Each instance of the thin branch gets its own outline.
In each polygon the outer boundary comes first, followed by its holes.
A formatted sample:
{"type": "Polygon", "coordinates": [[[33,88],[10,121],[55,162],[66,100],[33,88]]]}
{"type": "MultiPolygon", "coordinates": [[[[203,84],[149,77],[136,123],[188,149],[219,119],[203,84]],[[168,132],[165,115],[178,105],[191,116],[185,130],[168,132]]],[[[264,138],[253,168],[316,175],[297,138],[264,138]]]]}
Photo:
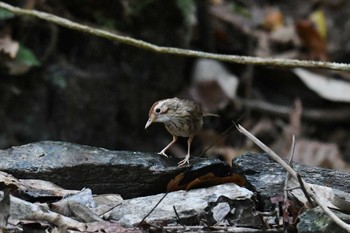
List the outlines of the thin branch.
{"type": "MultiPolygon", "coordinates": [[[[279,156],[267,146],[263,143],[257,138],[240,125],[239,126],[238,124],[237,129],[248,138],[251,140],[264,151],[274,160],[282,166],[291,175],[295,178],[298,179],[298,175],[296,171],[295,171],[279,156]]],[[[325,212],[338,226],[344,229],[348,232],[350,232],[350,225],[341,220],[338,216],[333,213],[320,199],[313,190],[311,186],[301,178],[300,179],[304,185],[305,189],[307,192],[313,199],[325,212]]]]}
{"type": "MultiPolygon", "coordinates": [[[[288,183],[290,176],[291,175],[287,172],[285,180],[284,189],[284,193],[283,210],[283,220],[284,232],[287,232],[288,230],[288,224],[289,222],[285,215],[286,213],[289,214],[288,211],[288,203],[287,205],[288,199],[288,183]]],[[[295,135],[293,135],[292,138],[292,142],[290,152],[290,157],[288,163],[291,167],[291,164],[293,160],[295,149],[295,135]]]]}
{"type": "Polygon", "coordinates": [[[305,187],[305,183],[304,183],[300,174],[298,172],[297,177],[297,179],[300,185],[300,187],[307,200],[307,203],[308,201],[310,207],[312,208],[315,207],[315,206],[312,201],[310,196],[305,187]]]}
{"type": "Polygon", "coordinates": [[[64,27],[83,32],[132,46],[146,50],[159,53],[185,56],[190,57],[196,57],[212,59],[228,62],[241,64],[260,65],[279,67],[286,68],[286,67],[293,68],[297,67],[302,68],[316,68],[329,69],[343,71],[350,71],[350,64],[329,62],[313,61],[290,59],[269,58],[253,57],[249,56],[227,55],[218,54],[192,50],[171,47],[157,46],[157,45],[133,38],[116,34],[103,30],[80,24],[64,18],[51,14],[35,10],[29,10],[16,7],[0,1],[0,7],[18,15],[29,16],[41,19],[64,27]]]}
{"type": "Polygon", "coordinates": [[[175,206],[173,206],[173,209],[177,219],[178,223],[185,228],[185,226],[182,222],[180,217],[177,211],[175,206]]]}
{"type": "Polygon", "coordinates": [[[290,166],[292,162],[294,157],[295,151],[295,135],[292,136],[292,141],[290,153],[290,157],[288,163],[290,166]]]}
{"type": "Polygon", "coordinates": [[[152,209],[146,214],[140,222],[139,221],[138,227],[142,226],[141,225],[145,220],[158,206],[168,194],[168,192],[166,192],[162,197],[152,209]]]}
{"type": "MultiPolygon", "coordinates": [[[[235,227],[222,226],[218,226],[214,225],[216,226],[209,226],[211,227],[203,226],[186,226],[186,232],[221,232],[242,233],[281,233],[283,232],[281,228],[261,229],[257,229],[246,227],[239,227],[233,226],[235,227]]],[[[184,230],[182,226],[164,226],[163,229],[167,232],[184,232],[184,230]]]]}

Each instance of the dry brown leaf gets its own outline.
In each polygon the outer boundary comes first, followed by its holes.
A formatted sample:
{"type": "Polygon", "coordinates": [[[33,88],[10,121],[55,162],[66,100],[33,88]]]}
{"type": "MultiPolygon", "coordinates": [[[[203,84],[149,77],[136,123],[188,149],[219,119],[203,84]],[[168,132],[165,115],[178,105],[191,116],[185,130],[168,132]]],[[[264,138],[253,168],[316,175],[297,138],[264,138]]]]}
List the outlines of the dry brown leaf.
{"type": "MultiPolygon", "coordinates": [[[[298,218],[298,216],[302,210],[303,206],[296,198],[288,198],[285,203],[285,199],[284,195],[278,195],[276,196],[270,198],[270,199],[272,203],[277,204],[281,207],[282,207],[282,210],[286,210],[281,213],[282,217],[284,222],[288,224],[288,225],[296,223],[296,221],[298,218]]],[[[282,223],[283,222],[279,223],[282,224],[282,223]]]]}
{"type": "Polygon", "coordinates": [[[179,185],[179,184],[183,178],[184,177],[184,173],[180,173],[180,174],[175,177],[175,178],[170,180],[167,186],[167,192],[170,192],[178,190],[185,189],[185,185],[179,185]]]}
{"type": "Polygon", "coordinates": [[[227,183],[234,183],[240,186],[244,186],[245,184],[245,180],[242,175],[237,174],[233,174],[229,176],[223,177],[218,177],[213,174],[213,173],[209,173],[196,179],[191,182],[187,185],[186,190],[188,190],[196,188],[212,186],[227,183]]]}
{"type": "Polygon", "coordinates": [[[210,172],[198,177],[197,177],[193,179],[188,182],[181,184],[186,174],[182,173],[178,175],[168,183],[167,190],[169,192],[180,190],[187,190],[204,187],[208,187],[226,183],[234,183],[240,186],[244,186],[246,182],[242,175],[237,174],[233,174],[229,176],[221,177],[214,175],[214,173],[210,172]]]}
{"type": "Polygon", "coordinates": [[[326,40],[322,37],[318,31],[314,26],[313,22],[311,20],[305,19],[306,20],[301,20],[296,23],[296,30],[302,43],[309,51],[309,58],[315,60],[327,61],[328,59],[327,47],[326,40]]]}

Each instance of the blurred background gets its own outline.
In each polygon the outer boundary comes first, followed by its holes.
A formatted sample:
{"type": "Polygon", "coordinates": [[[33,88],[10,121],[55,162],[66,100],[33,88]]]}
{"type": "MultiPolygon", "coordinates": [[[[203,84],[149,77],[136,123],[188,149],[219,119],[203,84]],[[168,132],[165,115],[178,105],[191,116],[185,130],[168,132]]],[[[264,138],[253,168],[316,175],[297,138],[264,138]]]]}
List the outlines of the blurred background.
{"type": "MultiPolygon", "coordinates": [[[[147,120],[149,109],[155,101],[176,96],[195,100],[201,103],[207,112],[220,114],[221,118],[206,118],[203,130],[193,141],[193,154],[197,155],[211,143],[217,143],[205,154],[210,157],[218,157],[230,163],[233,158],[247,151],[258,151],[255,147],[234,129],[225,135],[219,136],[236,120],[283,157],[289,156],[292,135],[296,136],[297,141],[294,160],[311,165],[349,171],[350,153],[350,107],[350,73],[325,70],[281,69],[263,66],[241,65],[210,60],[154,53],[65,28],[34,18],[15,15],[0,8],[0,148],[5,149],[15,145],[44,140],[58,140],[118,150],[147,151],[159,151],[172,139],[162,124],[155,124],[145,131],[144,126],[147,120]]],[[[23,0],[19,1],[3,1],[23,8],[44,11],[84,24],[159,45],[205,51],[213,53],[342,62],[350,63],[350,2],[344,0],[320,1],[244,0],[147,0],[83,1],[23,0]]],[[[168,152],[178,157],[185,155],[186,140],[181,140],[168,152]]]]}

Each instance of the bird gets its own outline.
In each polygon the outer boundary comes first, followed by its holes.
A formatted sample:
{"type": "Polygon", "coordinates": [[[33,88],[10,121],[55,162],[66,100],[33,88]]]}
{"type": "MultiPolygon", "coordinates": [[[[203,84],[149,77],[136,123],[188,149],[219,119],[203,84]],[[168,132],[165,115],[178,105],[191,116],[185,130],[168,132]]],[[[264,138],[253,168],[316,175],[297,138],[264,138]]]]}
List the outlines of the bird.
{"type": "Polygon", "coordinates": [[[149,117],[146,123],[145,128],[146,130],[152,123],[157,122],[164,123],[166,129],[173,137],[172,141],[157,154],[159,154],[168,157],[168,156],[165,152],[177,141],[179,137],[183,137],[188,138],[187,143],[187,153],[184,159],[178,163],[179,167],[189,163],[190,153],[191,144],[195,135],[200,131],[203,125],[203,117],[209,115],[218,116],[214,114],[205,114],[200,104],[194,101],[189,100],[185,99],[180,99],[176,97],[156,101],[152,106],[149,111],[149,117]]]}

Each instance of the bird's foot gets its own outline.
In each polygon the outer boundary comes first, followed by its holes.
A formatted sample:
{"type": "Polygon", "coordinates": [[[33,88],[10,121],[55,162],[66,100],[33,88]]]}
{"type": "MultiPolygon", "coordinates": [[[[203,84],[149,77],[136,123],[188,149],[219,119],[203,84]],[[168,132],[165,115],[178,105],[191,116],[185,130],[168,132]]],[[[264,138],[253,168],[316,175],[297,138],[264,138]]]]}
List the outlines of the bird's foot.
{"type": "Polygon", "coordinates": [[[164,153],[166,152],[162,150],[162,151],[157,154],[162,155],[166,157],[167,159],[168,157],[168,155],[164,153]]]}
{"type": "Polygon", "coordinates": [[[189,164],[189,160],[190,156],[188,153],[185,158],[186,159],[184,159],[178,163],[179,168],[180,167],[185,165],[186,163],[189,164]]]}

